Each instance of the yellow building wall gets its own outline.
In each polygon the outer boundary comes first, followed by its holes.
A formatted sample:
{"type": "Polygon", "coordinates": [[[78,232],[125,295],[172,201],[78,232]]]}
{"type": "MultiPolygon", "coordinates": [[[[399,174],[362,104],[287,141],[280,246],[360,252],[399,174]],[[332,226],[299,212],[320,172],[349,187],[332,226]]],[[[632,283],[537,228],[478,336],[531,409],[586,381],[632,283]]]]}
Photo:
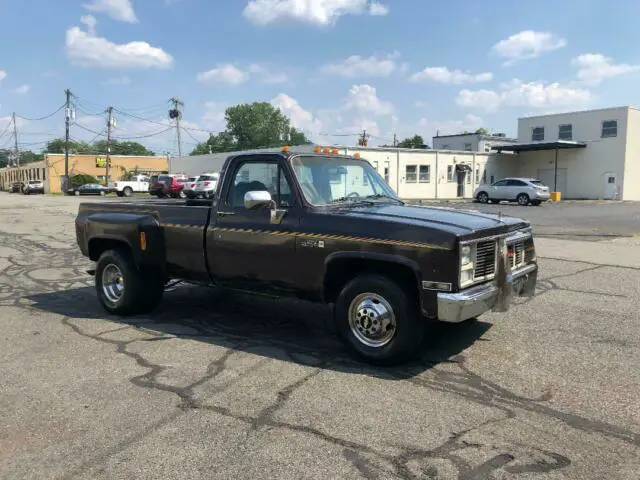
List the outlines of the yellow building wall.
{"type": "MultiPolygon", "coordinates": [[[[95,176],[100,182],[119,180],[127,173],[137,169],[140,173],[154,174],[168,170],[168,160],[166,156],[124,156],[112,155],[108,179],[105,178],[107,173],[105,165],[106,155],[69,155],[69,177],[80,174],[95,176]]],[[[61,193],[61,179],[65,171],[65,163],[64,154],[47,154],[45,158],[47,173],[47,184],[44,189],[51,193],[61,193]]]]}

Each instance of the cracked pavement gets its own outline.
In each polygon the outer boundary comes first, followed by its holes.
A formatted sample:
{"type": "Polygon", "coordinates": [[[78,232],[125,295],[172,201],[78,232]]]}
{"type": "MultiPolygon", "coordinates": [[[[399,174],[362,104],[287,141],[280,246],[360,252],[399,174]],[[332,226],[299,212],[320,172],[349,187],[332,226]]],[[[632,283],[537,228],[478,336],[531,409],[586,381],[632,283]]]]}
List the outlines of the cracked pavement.
{"type": "MultiPolygon", "coordinates": [[[[92,264],[79,255],[72,225],[78,202],[72,198],[0,194],[0,386],[0,478],[380,478],[494,479],[513,478],[635,479],[640,468],[640,335],[640,270],[590,261],[542,258],[538,294],[533,299],[519,300],[508,314],[489,314],[461,325],[435,325],[429,332],[421,361],[395,368],[376,368],[351,360],[333,334],[326,309],[296,302],[215,294],[210,288],[182,287],[166,294],[161,307],[150,316],[122,319],[107,315],[97,303],[91,280],[84,271],[92,264]]],[[[640,247],[629,244],[636,256],[640,247]]]]}

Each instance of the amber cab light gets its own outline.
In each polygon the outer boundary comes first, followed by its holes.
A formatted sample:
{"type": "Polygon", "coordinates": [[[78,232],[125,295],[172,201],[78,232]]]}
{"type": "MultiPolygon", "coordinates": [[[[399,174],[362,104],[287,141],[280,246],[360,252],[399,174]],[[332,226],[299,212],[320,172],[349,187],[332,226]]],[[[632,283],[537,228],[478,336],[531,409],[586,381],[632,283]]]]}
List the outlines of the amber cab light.
{"type": "Polygon", "coordinates": [[[317,154],[322,152],[322,148],[320,146],[316,146],[314,149],[314,153],[316,153],[317,154]]]}
{"type": "Polygon", "coordinates": [[[146,240],[146,236],[145,232],[140,232],[140,247],[142,251],[145,251],[147,246],[146,240]]]}

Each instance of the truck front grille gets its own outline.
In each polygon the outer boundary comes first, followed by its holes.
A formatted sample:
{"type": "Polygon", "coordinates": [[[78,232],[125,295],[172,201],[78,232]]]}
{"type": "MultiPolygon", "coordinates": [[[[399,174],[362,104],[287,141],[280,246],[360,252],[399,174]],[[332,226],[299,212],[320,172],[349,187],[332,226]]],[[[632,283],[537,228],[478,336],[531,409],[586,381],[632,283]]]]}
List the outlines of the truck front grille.
{"type": "Polygon", "coordinates": [[[496,256],[497,242],[493,240],[482,241],[477,244],[474,276],[474,280],[483,279],[493,276],[495,274],[496,262],[496,256]]]}

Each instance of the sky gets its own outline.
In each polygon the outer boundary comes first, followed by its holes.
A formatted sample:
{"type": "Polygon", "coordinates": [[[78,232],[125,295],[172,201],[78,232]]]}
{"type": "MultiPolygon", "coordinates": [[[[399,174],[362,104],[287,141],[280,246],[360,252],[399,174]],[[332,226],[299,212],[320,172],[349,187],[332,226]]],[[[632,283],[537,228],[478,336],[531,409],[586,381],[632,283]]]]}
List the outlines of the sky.
{"type": "Polygon", "coordinates": [[[5,132],[12,112],[17,114],[19,148],[40,151],[48,140],[64,135],[64,90],[71,89],[76,114],[70,137],[87,141],[105,138],[107,106],[113,106],[116,123],[114,138],[140,141],[158,152],[177,153],[176,132],[168,118],[169,99],[174,96],[183,101],[183,150],[188,154],[198,141],[224,129],[224,108],[240,103],[267,101],[280,108],[298,128],[319,144],[356,144],[356,135],[366,129],[374,146],[420,133],[430,145],[433,134],[450,134],[482,127],[515,136],[518,116],[640,104],[640,29],[636,28],[640,4],[632,0],[577,0],[521,2],[510,0],[451,0],[442,3],[429,0],[36,0],[25,2],[0,0],[0,142],[0,148],[13,146],[12,128],[5,132]]]}

